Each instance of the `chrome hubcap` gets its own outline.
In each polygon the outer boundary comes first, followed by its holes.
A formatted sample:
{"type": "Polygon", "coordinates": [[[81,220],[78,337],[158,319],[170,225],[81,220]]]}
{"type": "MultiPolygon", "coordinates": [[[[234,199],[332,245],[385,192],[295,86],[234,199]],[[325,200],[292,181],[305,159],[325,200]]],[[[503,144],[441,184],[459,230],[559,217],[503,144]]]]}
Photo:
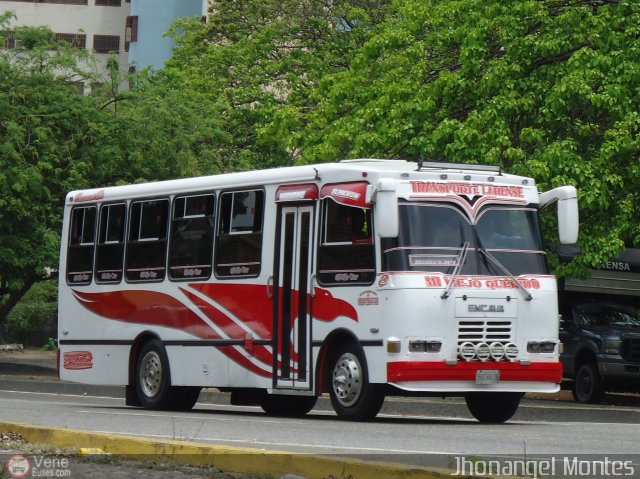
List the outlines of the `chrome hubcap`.
{"type": "Polygon", "coordinates": [[[351,406],[357,402],[362,391],[362,371],[357,357],[351,353],[344,353],[339,359],[334,367],[332,376],[333,382],[333,390],[337,399],[343,406],[347,407],[351,406]]]}
{"type": "Polygon", "coordinates": [[[162,384],[162,365],[159,355],[154,351],[150,351],[142,358],[139,374],[139,380],[142,390],[147,397],[151,398],[157,395],[162,384]]]}

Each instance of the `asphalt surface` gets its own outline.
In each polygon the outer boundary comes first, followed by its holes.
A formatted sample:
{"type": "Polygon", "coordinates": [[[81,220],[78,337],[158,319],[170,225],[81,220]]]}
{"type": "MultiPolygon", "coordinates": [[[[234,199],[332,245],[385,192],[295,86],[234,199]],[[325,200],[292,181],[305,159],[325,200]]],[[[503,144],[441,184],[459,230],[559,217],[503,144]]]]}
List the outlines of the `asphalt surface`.
{"type": "MultiPolygon", "coordinates": [[[[99,454],[95,456],[67,458],[68,463],[52,465],[58,468],[43,473],[43,464],[38,471],[42,474],[52,474],[56,477],[98,478],[179,478],[241,478],[253,479],[269,477],[296,479],[304,476],[282,475],[271,476],[229,473],[206,467],[199,467],[172,465],[159,465],[157,460],[163,456],[151,455],[143,462],[127,461],[118,457],[99,454]]],[[[16,351],[8,353],[0,351],[0,389],[17,391],[115,397],[124,397],[124,387],[83,385],[58,380],[55,365],[55,353],[32,350],[24,352],[16,351]]],[[[564,420],[583,420],[593,414],[593,407],[574,403],[568,390],[555,395],[547,395],[537,398],[524,399],[514,419],[546,420],[550,409],[561,409],[564,420]],[[552,407],[538,407],[544,403],[552,407]]],[[[462,417],[470,417],[462,400],[453,401],[416,398],[387,398],[382,413],[413,415],[424,414],[426,410],[431,414],[462,417]]],[[[613,422],[629,421],[628,411],[607,407],[597,410],[598,419],[613,422]]],[[[607,395],[605,404],[620,406],[640,406],[640,395],[607,395]]],[[[229,404],[229,395],[213,389],[204,389],[199,399],[200,403],[229,404]]],[[[0,478],[3,464],[6,470],[11,460],[21,450],[8,448],[0,442],[0,478]]],[[[332,410],[327,397],[322,397],[315,408],[332,410]]],[[[36,457],[26,455],[32,468],[37,468],[36,457]]],[[[375,476],[361,475],[357,479],[375,476]]],[[[436,477],[428,475],[423,477],[436,477]]]]}

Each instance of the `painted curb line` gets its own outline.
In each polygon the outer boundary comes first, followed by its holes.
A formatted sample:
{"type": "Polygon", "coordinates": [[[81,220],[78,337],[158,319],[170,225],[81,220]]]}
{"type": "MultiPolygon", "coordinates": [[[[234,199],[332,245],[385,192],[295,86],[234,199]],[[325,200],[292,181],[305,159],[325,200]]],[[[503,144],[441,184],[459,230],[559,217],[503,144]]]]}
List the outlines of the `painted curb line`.
{"type": "Polygon", "coordinates": [[[0,421],[0,429],[5,432],[13,432],[19,434],[28,442],[50,444],[63,448],[85,448],[98,449],[116,456],[124,456],[131,458],[149,459],[149,456],[163,456],[179,463],[204,466],[213,466],[224,471],[240,473],[257,473],[277,475],[294,474],[309,479],[340,478],[369,479],[441,479],[450,477],[454,470],[440,469],[430,469],[400,464],[364,461],[353,459],[335,458],[309,454],[214,445],[187,441],[145,439],[132,436],[98,433],[80,430],[58,428],[19,423],[0,421]]]}

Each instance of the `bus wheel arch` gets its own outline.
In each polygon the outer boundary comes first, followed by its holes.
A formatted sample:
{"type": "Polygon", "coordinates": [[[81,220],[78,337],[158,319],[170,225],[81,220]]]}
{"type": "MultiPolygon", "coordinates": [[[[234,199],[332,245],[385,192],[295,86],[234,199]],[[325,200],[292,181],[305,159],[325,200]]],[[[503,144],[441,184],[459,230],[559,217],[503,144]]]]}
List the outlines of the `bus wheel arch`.
{"type": "Polygon", "coordinates": [[[134,340],[130,349],[128,363],[128,382],[126,388],[126,405],[131,406],[142,407],[143,405],[138,396],[136,388],[136,371],[139,351],[143,347],[145,343],[153,339],[159,340],[160,338],[155,334],[146,330],[145,332],[139,334],[134,340]]]}
{"type": "Polygon", "coordinates": [[[364,421],[373,419],[381,409],[384,399],[385,385],[369,383],[369,373],[365,351],[359,342],[351,335],[345,333],[329,338],[325,345],[326,349],[319,362],[321,366],[323,381],[323,390],[329,393],[332,405],[337,415],[343,420],[364,421]]]}
{"type": "Polygon", "coordinates": [[[345,329],[339,329],[330,333],[323,342],[319,352],[316,364],[316,382],[319,394],[328,393],[331,387],[331,383],[327,373],[328,363],[331,359],[331,356],[337,348],[339,348],[344,344],[351,342],[357,342],[357,338],[352,332],[345,329]]]}
{"type": "Polygon", "coordinates": [[[167,353],[163,344],[158,338],[151,338],[143,343],[136,355],[135,378],[135,386],[138,397],[143,407],[150,409],[171,409],[173,405],[174,390],[171,386],[171,378],[170,367],[167,353]]]}

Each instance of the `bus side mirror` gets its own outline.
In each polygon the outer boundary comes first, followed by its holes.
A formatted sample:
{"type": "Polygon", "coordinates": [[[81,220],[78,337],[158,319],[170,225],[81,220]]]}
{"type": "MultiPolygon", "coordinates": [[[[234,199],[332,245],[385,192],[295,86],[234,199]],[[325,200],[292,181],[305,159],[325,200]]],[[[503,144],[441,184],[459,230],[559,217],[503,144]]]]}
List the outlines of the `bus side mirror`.
{"type": "Polygon", "coordinates": [[[392,179],[381,179],[372,194],[372,198],[374,213],[374,222],[375,230],[380,237],[385,238],[397,237],[399,233],[399,223],[398,210],[395,181],[392,179]]]}
{"type": "Polygon", "coordinates": [[[559,238],[561,244],[575,244],[578,238],[579,222],[579,217],[577,195],[575,187],[571,186],[564,186],[539,194],[541,209],[552,203],[557,201],[558,232],[559,238]]]}

